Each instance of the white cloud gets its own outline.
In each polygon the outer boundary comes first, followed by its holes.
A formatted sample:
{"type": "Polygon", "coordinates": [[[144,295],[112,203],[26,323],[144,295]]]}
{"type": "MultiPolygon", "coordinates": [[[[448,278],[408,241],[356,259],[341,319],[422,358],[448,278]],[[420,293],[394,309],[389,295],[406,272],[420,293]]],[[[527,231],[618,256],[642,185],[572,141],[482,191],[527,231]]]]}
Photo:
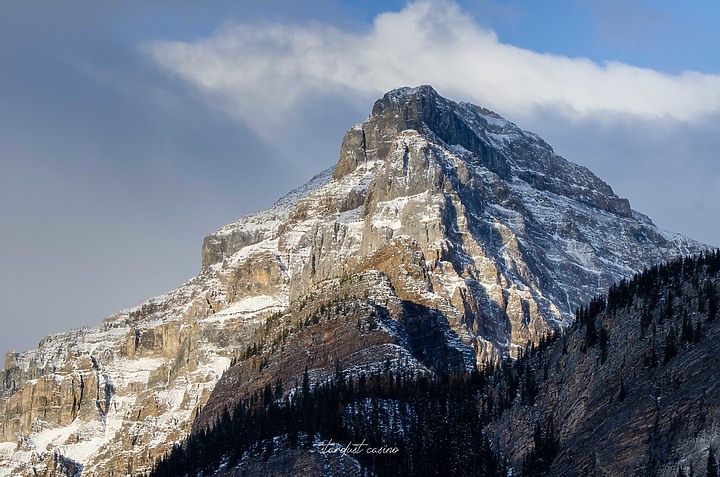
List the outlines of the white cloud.
{"type": "Polygon", "coordinates": [[[284,163],[308,177],[335,162],[342,132],[366,115],[373,100],[392,88],[430,83],[444,96],[489,107],[523,127],[539,133],[564,156],[595,171],[663,227],[720,245],[720,212],[714,205],[720,196],[716,152],[720,146],[717,123],[720,116],[720,76],[691,72],[674,75],[614,62],[599,64],[587,59],[543,54],[502,43],[494,32],[480,27],[454,3],[422,1],[407,5],[401,12],[380,14],[369,29],[360,35],[317,23],[298,26],[233,24],[195,42],[154,42],[144,50],[160,65],[194,87],[218,106],[256,132],[284,163]]]}
{"type": "Polygon", "coordinates": [[[720,110],[720,76],[692,72],[672,75],[615,62],[598,64],[587,59],[543,54],[501,43],[493,31],[480,27],[454,3],[422,1],[407,5],[401,12],[380,14],[367,34],[354,34],[318,23],[302,26],[233,25],[221,28],[211,36],[194,42],[158,42],[147,45],[146,50],[160,65],[213,97],[219,105],[267,138],[277,126],[282,125],[284,115],[305,98],[324,95],[370,99],[398,86],[432,84],[444,95],[474,102],[494,109],[512,119],[526,117],[536,108],[558,110],[571,117],[592,115],[599,112],[627,114],[647,119],[665,118],[689,122],[720,110]]]}

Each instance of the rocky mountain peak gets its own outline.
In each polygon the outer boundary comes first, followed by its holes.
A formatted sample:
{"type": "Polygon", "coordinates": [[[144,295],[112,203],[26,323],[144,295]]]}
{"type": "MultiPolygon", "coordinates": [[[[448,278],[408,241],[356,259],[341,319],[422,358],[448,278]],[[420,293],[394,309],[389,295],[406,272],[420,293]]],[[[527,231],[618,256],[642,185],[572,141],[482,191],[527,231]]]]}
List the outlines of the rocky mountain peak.
{"type": "Polygon", "coordinates": [[[479,155],[483,154],[479,142],[491,143],[486,134],[501,134],[511,132],[520,132],[516,126],[490,110],[466,103],[458,103],[440,96],[429,84],[412,88],[406,87],[393,90],[387,93],[374,104],[371,117],[376,115],[379,121],[396,122],[398,132],[407,129],[415,130],[435,141],[441,141],[447,145],[459,145],[479,155]]]}
{"type": "Polygon", "coordinates": [[[507,168],[503,161],[496,163],[494,154],[482,139],[484,127],[499,130],[510,124],[492,112],[476,107],[480,114],[476,118],[476,128],[471,128],[463,114],[464,106],[442,97],[431,86],[425,85],[413,88],[407,87],[392,90],[375,102],[369,119],[361,125],[350,130],[343,142],[343,152],[334,174],[334,178],[338,178],[355,168],[358,160],[366,160],[381,157],[387,156],[392,141],[401,131],[414,130],[434,142],[460,146],[483,157],[501,175],[506,175],[507,168]]]}
{"type": "Polygon", "coordinates": [[[404,130],[414,130],[429,141],[445,147],[464,150],[463,158],[486,169],[505,181],[520,180],[539,190],[544,190],[576,200],[623,217],[630,217],[632,213],[628,200],[617,197],[612,188],[587,169],[567,161],[555,153],[552,147],[535,134],[522,130],[493,111],[468,103],[458,103],[442,97],[430,86],[425,85],[413,88],[407,87],[392,90],[376,101],[368,120],[348,131],[344,140],[340,159],[333,174],[335,180],[355,169],[359,163],[376,160],[387,156],[394,138],[404,130]]]}

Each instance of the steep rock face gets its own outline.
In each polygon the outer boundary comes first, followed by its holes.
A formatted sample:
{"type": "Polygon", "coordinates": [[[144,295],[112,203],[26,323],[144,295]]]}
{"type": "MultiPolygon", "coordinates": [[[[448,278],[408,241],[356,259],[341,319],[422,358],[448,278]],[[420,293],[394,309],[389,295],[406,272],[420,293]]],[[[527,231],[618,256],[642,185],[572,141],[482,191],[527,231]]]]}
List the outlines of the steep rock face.
{"type": "Polygon", "coordinates": [[[559,449],[548,475],[578,476],[591,475],[623,476],[628,475],[648,475],[666,477],[689,475],[691,467],[697,475],[704,475],[710,448],[716,452],[720,443],[720,386],[717,379],[717,344],[720,339],[720,320],[716,318],[720,292],[719,261],[712,264],[687,260],[645,274],[630,285],[615,289],[602,309],[576,325],[557,341],[529,361],[537,376],[538,397],[532,406],[517,405],[492,426],[501,449],[519,469],[523,459],[533,445],[533,429],[536,423],[553,422],[559,449]],[[588,335],[597,335],[598,339],[590,340],[588,335]]]}
{"type": "Polygon", "coordinates": [[[289,278],[282,260],[263,246],[235,255],[233,266],[212,262],[212,244],[216,238],[227,247],[238,247],[239,240],[273,239],[273,225],[286,218],[291,206],[329,176],[329,172],[289,194],[265,212],[248,217],[242,224],[254,239],[224,239],[224,229],[210,235],[203,245],[203,272],[172,292],[107,318],[99,328],[74,330],[44,338],[36,349],[22,353],[7,353],[0,404],[0,475],[25,476],[76,476],[80,469],[83,476],[106,476],[142,473],[189,432],[192,422],[233,357],[243,349],[258,326],[269,316],[287,306],[289,278]]]}
{"type": "Polygon", "coordinates": [[[292,303],[284,313],[275,315],[258,328],[244,352],[237,357],[238,362],[223,375],[193,426],[194,430],[199,431],[213,424],[228,407],[269,385],[274,388],[279,381],[287,392],[302,382],[304,370],[308,372],[311,385],[325,381],[340,371],[350,375],[387,369],[402,369],[423,372],[430,370],[462,370],[472,367],[476,354],[449,326],[446,318],[440,311],[413,301],[400,299],[385,273],[371,270],[341,278],[326,280],[315,286],[302,298],[292,303]]]}
{"type": "Polygon", "coordinates": [[[77,475],[66,469],[83,468],[83,475],[122,475],[146,468],[168,449],[168,444],[183,437],[188,431],[191,420],[208,397],[218,378],[229,363],[228,350],[240,344],[251,325],[243,322],[263,310],[251,310],[222,322],[212,321],[213,314],[206,315],[207,299],[196,282],[183,288],[200,294],[196,298],[174,302],[178,297],[164,296],[149,304],[174,304],[164,312],[142,312],[142,307],[110,317],[99,329],[75,331],[52,336],[42,342],[37,350],[10,356],[6,363],[5,387],[0,404],[2,418],[1,475],[77,475]],[[59,460],[76,464],[58,466],[59,460]]]}
{"type": "Polygon", "coordinates": [[[206,237],[202,249],[202,273],[176,290],[108,318],[100,328],[73,331],[49,337],[35,350],[7,357],[1,405],[0,475],[64,475],[82,465],[82,475],[122,475],[145,470],[188,431],[199,412],[205,425],[231,401],[280,379],[291,386],[307,368],[316,381],[332,374],[338,364],[351,371],[389,365],[429,372],[435,369],[464,369],[514,353],[521,347],[570,322],[574,308],[610,284],[650,264],[703,248],[696,242],[660,231],[588,170],[561,159],[542,139],[479,107],[443,99],[430,87],[395,89],[377,102],[369,119],[347,132],[337,167],[318,176],[265,211],[249,216],[206,237]],[[245,357],[217,384],[232,358],[245,357]],[[260,352],[246,353],[252,343],[266,345],[260,352]]]}
{"type": "MultiPolygon", "coordinates": [[[[299,297],[316,282],[373,266],[369,257],[392,238],[410,237],[417,241],[427,286],[413,291],[415,297],[446,311],[451,325],[471,331],[477,348],[493,351],[479,357],[479,361],[514,352],[516,348],[570,322],[573,310],[596,292],[650,264],[702,249],[699,244],[659,230],[644,216],[631,210],[627,200],[617,197],[610,187],[586,169],[560,158],[542,139],[479,107],[445,100],[429,87],[395,89],[377,102],[368,121],[348,131],[331,181],[298,204],[283,231],[300,233],[311,245],[309,259],[296,268],[302,277],[290,283],[291,299],[299,297]]],[[[390,267],[393,285],[407,275],[390,267]]],[[[295,250],[292,244],[281,239],[279,253],[295,250]]]]}

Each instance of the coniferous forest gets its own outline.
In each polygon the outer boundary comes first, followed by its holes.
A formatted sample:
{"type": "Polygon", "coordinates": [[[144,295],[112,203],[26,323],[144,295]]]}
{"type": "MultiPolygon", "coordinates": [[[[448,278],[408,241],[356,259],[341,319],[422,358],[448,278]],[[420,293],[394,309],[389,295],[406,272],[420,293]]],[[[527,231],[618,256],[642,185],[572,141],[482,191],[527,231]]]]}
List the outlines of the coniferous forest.
{"type": "MultiPolygon", "coordinates": [[[[348,379],[339,371],[333,379],[310,388],[306,373],[302,387],[283,399],[281,382],[253,396],[226,413],[212,428],[190,438],[159,463],[152,475],[157,477],[202,472],[210,474],[224,462],[231,468],[247,453],[268,456],[276,445],[305,449],[321,442],[333,442],[345,448],[345,443],[363,443],[383,453],[373,455],[363,452],[356,455],[361,465],[376,475],[475,475],[506,476],[506,463],[493,450],[483,431],[484,427],[509,401],[507,394],[492,405],[490,400],[479,399],[489,382],[504,378],[504,368],[464,374],[447,374],[437,377],[391,372],[348,379]]],[[[516,391],[515,387],[506,389],[509,394],[516,391]]]]}
{"type": "MultiPolygon", "coordinates": [[[[361,452],[354,456],[372,475],[459,476],[472,475],[507,476],[507,463],[491,445],[483,429],[516,400],[530,406],[537,394],[537,379],[526,357],[504,364],[470,372],[437,375],[415,374],[387,370],[383,373],[347,378],[339,367],[334,378],[312,387],[306,371],[301,385],[286,393],[279,381],[227,411],[211,428],[190,437],[157,465],[152,477],[204,474],[211,475],[223,464],[231,469],[247,454],[268,457],[278,445],[296,449],[308,449],[321,443],[331,441],[345,447],[346,443],[363,443],[381,453],[375,454],[361,452]]],[[[539,423],[534,434],[534,448],[529,452],[524,467],[528,476],[541,475],[550,466],[556,447],[553,422],[539,423]]]]}
{"type": "MultiPolygon", "coordinates": [[[[649,375],[671,364],[706,338],[707,330],[717,322],[719,289],[720,253],[716,251],[654,267],[612,287],[605,297],[598,297],[577,311],[575,323],[561,335],[552,336],[537,346],[529,346],[520,357],[466,373],[430,373],[392,369],[389,364],[383,372],[350,376],[338,364],[334,378],[313,384],[306,369],[302,381],[287,388],[279,381],[237,404],[207,429],[194,433],[157,464],[150,476],[213,475],[219,468],[233,469],[250,455],[263,460],[284,449],[300,449],[315,452],[330,441],[342,449],[349,443],[364,443],[370,448],[385,450],[380,455],[363,452],[352,455],[369,476],[505,476],[509,475],[532,476],[553,475],[553,463],[561,448],[560,426],[548,412],[532,412],[548,378],[550,356],[567,355],[568,336],[577,336],[580,354],[596,356],[595,367],[608,366],[614,354],[624,346],[623,337],[611,325],[611,318],[621,312],[637,321],[629,324],[642,334],[642,370],[649,375]],[[489,432],[512,409],[526,409],[535,421],[522,453],[522,461],[512,466],[489,432]]],[[[717,476],[715,449],[709,446],[703,466],[658,461],[654,456],[641,475],[654,475],[660,464],[677,466],[677,475],[717,476]]],[[[634,382],[620,371],[612,406],[631,406],[634,382]]]]}

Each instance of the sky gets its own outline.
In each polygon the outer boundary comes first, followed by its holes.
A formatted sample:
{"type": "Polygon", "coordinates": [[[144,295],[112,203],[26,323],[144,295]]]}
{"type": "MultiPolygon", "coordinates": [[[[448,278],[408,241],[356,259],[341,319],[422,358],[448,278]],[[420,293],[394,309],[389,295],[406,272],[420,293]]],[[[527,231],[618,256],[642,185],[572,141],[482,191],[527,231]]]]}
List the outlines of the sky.
{"type": "Polygon", "coordinates": [[[104,317],[172,289],[198,273],[203,236],[254,211],[265,208],[288,191],[335,164],[344,132],[367,117],[375,100],[393,87],[432,84],[441,95],[490,108],[527,130],[538,133],[568,160],[587,166],[659,226],[718,247],[720,241],[720,57],[714,53],[720,41],[720,3],[714,1],[626,0],[490,1],[321,1],[285,0],[110,2],[70,0],[66,2],[0,0],[0,298],[1,351],[32,349],[46,335],[85,325],[98,326],[104,317]]]}

